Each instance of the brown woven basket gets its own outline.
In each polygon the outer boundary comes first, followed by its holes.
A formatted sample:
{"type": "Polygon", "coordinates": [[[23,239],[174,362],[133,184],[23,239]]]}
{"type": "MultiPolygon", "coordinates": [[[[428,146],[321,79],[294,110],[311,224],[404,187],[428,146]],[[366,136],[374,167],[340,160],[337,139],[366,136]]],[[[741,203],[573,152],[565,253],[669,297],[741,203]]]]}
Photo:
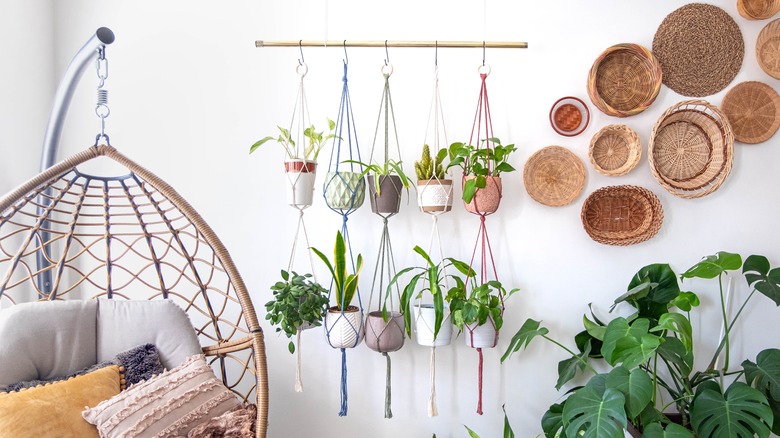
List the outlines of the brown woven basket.
{"type": "Polygon", "coordinates": [[[534,153],[527,161],[524,168],[523,177],[526,190],[531,197],[541,204],[554,207],[567,205],[574,201],[581,192],[585,182],[586,172],[582,160],[566,148],[559,146],[547,146],[534,153]]]}
{"type": "Polygon", "coordinates": [[[756,45],[756,56],[760,66],[766,73],[776,79],[780,79],[780,19],[775,19],[767,24],[760,32],[757,38],[756,45]]]}
{"type": "Polygon", "coordinates": [[[591,140],[589,150],[589,156],[592,166],[600,173],[607,176],[622,176],[633,170],[640,161],[642,150],[639,138],[635,131],[625,125],[613,124],[606,126],[596,133],[591,140]]]}
{"type": "Polygon", "coordinates": [[[683,198],[695,198],[707,195],[718,189],[729,175],[733,161],[733,133],[726,117],[718,108],[702,100],[690,100],[680,102],[667,109],[654,126],[648,145],[648,159],[652,173],[661,186],[674,195],[683,198]]]}
{"type": "Polygon", "coordinates": [[[771,138],[780,127],[780,97],[772,87],[764,83],[756,81],[747,81],[737,85],[726,94],[720,107],[728,119],[733,131],[736,141],[749,144],[755,144],[763,142],[771,138]]]}
{"type": "Polygon", "coordinates": [[[737,0],[737,8],[738,12],[741,16],[750,20],[762,20],[770,18],[778,12],[780,12],[780,0],[737,0]]]}
{"type": "Polygon", "coordinates": [[[651,105],[659,92],[662,80],[662,72],[660,64],[649,50],[640,45],[627,43],[622,43],[608,48],[596,59],[589,73],[587,87],[589,96],[594,105],[607,115],[625,117],[640,113],[651,105]]]}
{"type": "Polygon", "coordinates": [[[588,235],[595,241],[603,244],[624,246],[638,243],[648,240],[657,234],[663,222],[663,208],[657,196],[645,188],[627,185],[621,186],[608,186],[597,190],[590,195],[583,204],[581,215],[583,226],[588,235]]]}

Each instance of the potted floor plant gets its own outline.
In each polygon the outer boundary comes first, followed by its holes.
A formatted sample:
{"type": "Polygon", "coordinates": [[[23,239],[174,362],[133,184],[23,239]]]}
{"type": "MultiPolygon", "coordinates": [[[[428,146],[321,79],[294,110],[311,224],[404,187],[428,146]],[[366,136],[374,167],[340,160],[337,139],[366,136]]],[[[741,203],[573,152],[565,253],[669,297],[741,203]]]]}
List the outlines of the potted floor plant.
{"type": "MultiPolygon", "coordinates": [[[[300,275],[295,272],[289,273],[282,269],[281,274],[281,281],[277,281],[271,288],[274,298],[265,304],[266,312],[266,319],[276,328],[276,332],[283,332],[289,339],[300,331],[321,325],[328,303],[327,290],[318,283],[310,280],[311,274],[300,275]]],[[[289,353],[295,353],[295,345],[291,339],[288,345],[289,353]]]]}
{"type": "Polygon", "coordinates": [[[735,325],[750,300],[762,294],[780,306],[780,268],[771,268],[767,257],[753,255],[744,260],[737,254],[720,252],[706,257],[679,276],[682,282],[689,279],[717,279],[721,324],[702,321],[702,324],[723,325],[715,353],[709,361],[695,360],[695,354],[691,313],[699,304],[698,294],[681,291],[677,275],[668,264],[655,264],[643,267],[633,276],[626,293],[615,299],[615,305],[626,306],[633,312],[630,316],[601,321],[593,315],[582,318],[586,329],[575,337],[576,350],[548,337],[549,331],[532,319],[527,320],[515,336],[502,360],[525,347],[536,337],[546,338],[572,355],[558,364],[559,376],[556,388],[560,389],[578,373],[585,371],[594,374],[585,385],[569,390],[567,399],[551,406],[541,421],[546,437],[623,437],[626,429],[635,437],[698,437],[702,438],[763,437],[780,432],[780,350],[772,348],[759,352],[754,360],[746,359],[737,368],[732,365],[731,352],[733,348],[735,325]],[[740,271],[750,292],[730,319],[723,279],[725,275],[739,276],[740,271]]]}
{"type": "Polygon", "coordinates": [[[322,252],[315,248],[310,248],[324,263],[332,276],[334,293],[336,300],[336,305],[329,308],[325,316],[325,327],[329,344],[334,348],[352,348],[356,346],[362,341],[364,334],[364,327],[362,321],[362,310],[351,304],[357,292],[359,275],[363,265],[362,255],[358,254],[353,274],[348,272],[347,246],[343,236],[339,230],[336,236],[334,251],[334,259],[332,263],[322,252]]]}
{"type": "Polygon", "coordinates": [[[452,180],[447,178],[445,172],[444,161],[448,154],[448,149],[443,149],[439,150],[435,157],[432,157],[429,146],[425,144],[422,149],[421,157],[419,161],[415,161],[415,171],[417,178],[417,184],[418,204],[421,211],[430,213],[451,211],[452,205],[452,195],[453,191],[452,180]]]}
{"type": "Polygon", "coordinates": [[[343,162],[347,163],[358,164],[363,168],[360,178],[366,177],[368,182],[369,194],[369,198],[372,212],[379,214],[394,214],[399,212],[402,190],[406,188],[407,192],[410,185],[410,181],[403,169],[401,162],[389,158],[384,164],[374,163],[369,164],[354,160],[347,160],[343,162]]]}
{"type": "Polygon", "coordinates": [[[304,145],[298,145],[288,129],[278,126],[279,133],[278,137],[267,136],[253,144],[250,148],[250,154],[269,141],[274,141],[281,144],[286,153],[285,170],[289,182],[287,193],[289,204],[295,206],[311,206],[313,199],[313,188],[316,174],[317,160],[319,153],[327,141],[336,137],[333,132],[335,128],[335,122],[327,118],[329,130],[328,134],[324,136],[324,131],[320,132],[312,125],[303,130],[304,145]]]}
{"type": "Polygon", "coordinates": [[[462,198],[468,212],[479,214],[487,214],[494,213],[498,208],[502,194],[502,184],[500,175],[505,172],[510,172],[516,169],[506,161],[516,149],[514,144],[502,145],[498,138],[488,138],[483,140],[483,147],[478,148],[472,145],[457,142],[450,145],[448,152],[450,162],[446,168],[459,167],[463,170],[463,193],[462,198]]]}

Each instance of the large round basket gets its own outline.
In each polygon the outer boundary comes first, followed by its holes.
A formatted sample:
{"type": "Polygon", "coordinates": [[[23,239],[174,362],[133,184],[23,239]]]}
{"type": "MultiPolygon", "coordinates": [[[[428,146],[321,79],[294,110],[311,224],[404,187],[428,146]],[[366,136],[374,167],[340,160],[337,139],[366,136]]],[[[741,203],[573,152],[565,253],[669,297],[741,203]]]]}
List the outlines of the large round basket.
{"type": "Polygon", "coordinates": [[[597,108],[608,115],[622,117],[630,116],[642,112],[652,104],[659,92],[662,80],[662,71],[659,63],[650,51],[641,45],[625,43],[615,45],[605,50],[594,62],[589,73],[587,87],[590,99],[597,108]]]}
{"type": "Polygon", "coordinates": [[[580,158],[566,148],[559,146],[548,146],[534,153],[527,161],[524,168],[523,177],[526,190],[533,199],[544,205],[557,207],[566,205],[574,201],[581,192],[585,182],[586,173],[585,168],[580,158]]]}
{"type": "Polygon", "coordinates": [[[719,188],[731,171],[733,160],[733,148],[734,136],[730,125],[725,115],[716,107],[703,100],[690,100],[680,102],[667,109],[654,126],[648,145],[648,159],[652,173],[661,186],[674,195],[683,198],[697,198],[710,194],[719,188]]]}
{"type": "Polygon", "coordinates": [[[755,144],[763,142],[771,138],[780,127],[780,97],[772,87],[764,83],[756,81],[745,81],[732,88],[725,96],[720,107],[728,119],[734,133],[735,140],[747,144],[755,144]]]}
{"type": "Polygon", "coordinates": [[[622,176],[633,170],[640,161],[642,150],[639,138],[635,131],[625,125],[616,124],[606,126],[596,133],[591,140],[589,148],[589,158],[592,165],[599,173],[608,176],[622,176]]]}
{"type": "Polygon", "coordinates": [[[583,226],[588,235],[595,241],[603,244],[624,246],[638,243],[648,240],[657,234],[663,221],[663,208],[658,198],[650,191],[641,187],[626,185],[621,186],[608,186],[597,190],[590,195],[583,204],[581,215],[583,226]]]}
{"type": "Polygon", "coordinates": [[[778,12],[780,12],[780,0],[737,0],[737,9],[739,14],[743,17],[752,20],[762,20],[770,18],[778,12]]]}
{"type": "Polygon", "coordinates": [[[780,79],[780,19],[776,19],[768,23],[760,32],[756,41],[756,57],[761,68],[769,75],[776,79],[780,79]]]}

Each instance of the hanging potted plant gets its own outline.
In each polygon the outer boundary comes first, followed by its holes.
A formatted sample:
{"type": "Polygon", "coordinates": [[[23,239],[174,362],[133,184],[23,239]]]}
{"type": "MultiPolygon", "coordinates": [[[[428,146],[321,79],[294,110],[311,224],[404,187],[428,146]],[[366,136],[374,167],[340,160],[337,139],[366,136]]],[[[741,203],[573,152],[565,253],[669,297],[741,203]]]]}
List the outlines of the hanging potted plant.
{"type": "Polygon", "coordinates": [[[415,170],[417,178],[417,182],[418,204],[421,211],[430,213],[450,211],[452,206],[452,180],[445,177],[444,159],[449,155],[447,149],[443,149],[439,150],[435,158],[431,156],[429,145],[425,144],[422,150],[421,160],[415,162],[415,170]]]}
{"type": "MultiPolygon", "coordinates": [[[[281,274],[281,280],[275,283],[271,288],[274,298],[265,304],[266,312],[266,318],[273,326],[277,326],[276,332],[283,332],[289,338],[298,333],[297,331],[320,326],[328,303],[327,290],[318,283],[310,280],[311,274],[300,275],[295,272],[289,273],[282,269],[281,274]]],[[[291,339],[288,345],[289,353],[295,353],[295,345],[291,339]]]]}
{"type": "MultiPolygon", "coordinates": [[[[500,330],[503,325],[503,313],[505,301],[520,289],[514,288],[508,292],[499,280],[493,280],[478,284],[473,274],[464,282],[458,277],[454,277],[456,284],[448,293],[447,300],[450,305],[451,316],[453,323],[461,332],[465,329],[467,333],[465,341],[468,346],[474,348],[491,348],[496,347],[500,330]]],[[[464,270],[464,265],[456,265],[456,267],[465,275],[469,272],[464,270]]],[[[466,265],[465,269],[470,269],[466,265]]]]}
{"type": "Polygon", "coordinates": [[[358,175],[361,179],[365,176],[368,180],[369,196],[372,212],[379,214],[394,214],[399,212],[400,208],[401,195],[402,189],[408,190],[410,184],[410,180],[403,170],[401,162],[393,159],[389,159],[383,164],[373,163],[369,164],[355,160],[347,160],[343,163],[357,164],[363,167],[363,171],[358,175]]]}
{"type": "Polygon", "coordinates": [[[336,305],[329,308],[325,316],[325,325],[328,341],[333,348],[351,348],[356,346],[362,341],[364,333],[361,309],[351,304],[358,287],[358,278],[363,265],[362,255],[358,254],[355,267],[354,273],[348,274],[347,257],[347,247],[343,235],[338,230],[334,250],[334,259],[333,263],[318,249],[312,248],[313,252],[321,259],[331,273],[336,301],[336,305]]]}
{"type": "Polygon", "coordinates": [[[516,150],[515,144],[501,145],[500,139],[492,137],[483,140],[484,146],[480,148],[459,142],[453,143],[449,148],[449,156],[450,162],[447,168],[460,167],[463,172],[463,193],[462,198],[468,212],[479,214],[487,214],[494,213],[498,208],[502,194],[502,184],[500,175],[505,172],[510,172],[516,169],[506,161],[510,154],[516,150]]]}
{"type": "Polygon", "coordinates": [[[250,148],[250,154],[269,141],[275,141],[282,145],[286,153],[285,170],[288,180],[287,195],[289,205],[303,207],[311,205],[313,200],[313,190],[316,173],[317,161],[319,153],[327,141],[336,137],[333,133],[336,123],[327,118],[329,129],[328,135],[317,131],[313,124],[303,130],[304,143],[302,152],[288,130],[278,125],[280,133],[276,138],[268,136],[254,143],[250,148]]]}

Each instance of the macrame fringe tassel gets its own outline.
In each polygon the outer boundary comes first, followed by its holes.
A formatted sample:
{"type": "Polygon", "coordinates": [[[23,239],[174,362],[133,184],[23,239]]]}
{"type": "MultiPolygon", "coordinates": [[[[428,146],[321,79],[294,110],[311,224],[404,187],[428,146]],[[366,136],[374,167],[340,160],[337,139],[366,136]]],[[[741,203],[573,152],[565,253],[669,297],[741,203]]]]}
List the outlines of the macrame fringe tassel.
{"type": "Polygon", "coordinates": [[[476,412],[479,416],[483,414],[482,407],[483,373],[483,355],[482,348],[477,348],[479,356],[478,381],[478,403],[476,412]]]}
{"type": "Polygon", "coordinates": [[[384,417],[388,419],[392,418],[393,416],[391,408],[391,360],[389,354],[386,352],[381,353],[386,357],[386,385],[385,408],[385,413],[384,417]]]}
{"type": "Polygon", "coordinates": [[[345,348],[341,348],[342,362],[341,387],[341,408],[338,416],[346,416],[348,408],[347,381],[347,373],[346,352],[345,348]]]}
{"type": "Polygon", "coordinates": [[[303,385],[301,375],[301,329],[299,328],[297,332],[296,339],[296,351],[297,359],[295,381],[295,392],[303,392],[303,385]]]}
{"type": "Polygon", "coordinates": [[[438,415],[438,411],[436,401],[435,376],[435,356],[436,346],[431,347],[430,362],[430,393],[428,411],[428,417],[434,417],[438,415]]]}

